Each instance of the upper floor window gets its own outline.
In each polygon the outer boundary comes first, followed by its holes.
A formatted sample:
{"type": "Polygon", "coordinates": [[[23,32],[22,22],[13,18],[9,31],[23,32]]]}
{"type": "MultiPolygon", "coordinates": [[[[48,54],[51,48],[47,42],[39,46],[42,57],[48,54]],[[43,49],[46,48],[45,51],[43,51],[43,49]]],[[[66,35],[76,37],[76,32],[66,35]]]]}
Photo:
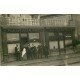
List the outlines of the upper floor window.
{"type": "Polygon", "coordinates": [[[50,31],[49,36],[54,36],[54,34],[55,33],[51,32],[50,31]]]}
{"type": "Polygon", "coordinates": [[[62,36],[62,33],[59,33],[60,36],[62,36]]]}
{"type": "Polygon", "coordinates": [[[7,14],[7,17],[10,17],[10,14],[7,14]]]}

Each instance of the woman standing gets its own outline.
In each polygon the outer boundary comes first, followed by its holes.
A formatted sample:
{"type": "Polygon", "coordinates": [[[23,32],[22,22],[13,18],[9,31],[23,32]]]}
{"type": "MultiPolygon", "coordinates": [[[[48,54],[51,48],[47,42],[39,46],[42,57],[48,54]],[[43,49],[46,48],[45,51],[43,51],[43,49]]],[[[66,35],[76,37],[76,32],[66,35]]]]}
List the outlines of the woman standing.
{"type": "Polygon", "coordinates": [[[22,56],[21,54],[22,60],[27,60],[26,53],[26,48],[24,47],[22,51],[22,56]]]}

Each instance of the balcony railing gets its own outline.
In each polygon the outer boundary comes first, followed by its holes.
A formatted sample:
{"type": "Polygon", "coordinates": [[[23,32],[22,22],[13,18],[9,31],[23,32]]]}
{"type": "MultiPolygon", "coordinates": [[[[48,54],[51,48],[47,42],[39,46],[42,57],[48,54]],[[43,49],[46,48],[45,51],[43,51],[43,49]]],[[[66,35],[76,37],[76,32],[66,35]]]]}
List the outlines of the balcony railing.
{"type": "Polygon", "coordinates": [[[7,27],[7,25],[16,26],[39,26],[40,24],[40,19],[23,19],[17,18],[13,19],[9,18],[2,18],[1,16],[0,21],[1,26],[2,25],[6,25],[7,27]]]}
{"type": "Polygon", "coordinates": [[[47,19],[23,19],[17,18],[13,19],[7,18],[0,18],[1,20],[0,19],[1,25],[5,25],[16,26],[37,26],[48,27],[52,27],[50,26],[55,27],[53,26],[61,27],[65,27],[71,25],[69,26],[73,25],[73,22],[67,19],[53,19],[55,18],[47,19]]]}
{"type": "Polygon", "coordinates": [[[69,25],[69,20],[63,19],[55,19],[57,20],[51,19],[42,19],[40,24],[42,25],[40,26],[51,26],[49,27],[54,26],[65,26],[69,25]]]}
{"type": "Polygon", "coordinates": [[[39,19],[28,19],[18,20],[19,19],[12,21],[9,20],[9,25],[13,25],[26,26],[39,26],[40,25],[39,21],[40,23],[39,19]]]}

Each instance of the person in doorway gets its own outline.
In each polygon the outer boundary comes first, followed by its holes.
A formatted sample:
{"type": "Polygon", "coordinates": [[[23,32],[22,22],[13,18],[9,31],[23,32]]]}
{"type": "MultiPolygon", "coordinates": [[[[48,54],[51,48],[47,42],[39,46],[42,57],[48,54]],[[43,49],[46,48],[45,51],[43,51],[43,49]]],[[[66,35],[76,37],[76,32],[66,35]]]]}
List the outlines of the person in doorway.
{"type": "Polygon", "coordinates": [[[37,59],[37,49],[35,45],[34,48],[34,59],[37,59]]]}
{"type": "Polygon", "coordinates": [[[27,59],[28,61],[30,58],[30,44],[28,44],[26,48],[26,51],[27,55],[26,53],[27,59]]]}
{"type": "Polygon", "coordinates": [[[39,44],[37,48],[38,52],[37,50],[38,57],[39,58],[37,59],[42,58],[43,53],[43,49],[41,44],[39,44]]]}
{"type": "Polygon", "coordinates": [[[20,55],[20,50],[18,45],[16,45],[15,50],[16,60],[19,61],[21,60],[20,55]]]}
{"type": "Polygon", "coordinates": [[[34,44],[32,44],[31,51],[31,55],[32,59],[35,59],[36,50],[36,46],[35,48],[34,44]]]}
{"type": "Polygon", "coordinates": [[[45,44],[43,47],[43,53],[46,59],[47,57],[48,59],[49,51],[48,46],[45,44]]]}

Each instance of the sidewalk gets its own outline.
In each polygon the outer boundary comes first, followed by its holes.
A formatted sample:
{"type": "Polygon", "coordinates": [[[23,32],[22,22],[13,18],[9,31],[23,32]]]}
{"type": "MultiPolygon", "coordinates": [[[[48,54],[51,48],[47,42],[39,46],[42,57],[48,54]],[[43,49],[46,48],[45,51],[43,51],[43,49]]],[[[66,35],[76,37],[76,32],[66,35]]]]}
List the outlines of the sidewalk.
{"type": "Polygon", "coordinates": [[[48,58],[36,59],[23,61],[15,61],[7,63],[2,63],[1,66],[27,66],[31,64],[32,65],[33,64],[37,64],[38,62],[38,64],[43,62],[47,62],[59,60],[62,59],[60,60],[64,59],[62,57],[64,56],[55,55],[57,56],[49,56],[48,58]]]}
{"type": "Polygon", "coordinates": [[[61,55],[49,56],[49,58],[47,59],[44,58],[40,59],[29,60],[23,61],[15,61],[7,63],[4,63],[0,65],[3,66],[27,66],[37,64],[45,62],[44,63],[44,65],[47,61],[48,63],[52,61],[55,62],[56,62],[58,63],[53,65],[64,65],[65,63],[64,62],[66,59],[68,63],[80,62],[80,54],[72,54],[62,55],[64,54],[61,55]]]}
{"type": "Polygon", "coordinates": [[[7,63],[4,63],[0,66],[23,66],[27,65],[40,63],[45,62],[52,60],[53,59],[47,58],[49,59],[36,59],[32,60],[20,61],[15,61],[7,63]]]}

